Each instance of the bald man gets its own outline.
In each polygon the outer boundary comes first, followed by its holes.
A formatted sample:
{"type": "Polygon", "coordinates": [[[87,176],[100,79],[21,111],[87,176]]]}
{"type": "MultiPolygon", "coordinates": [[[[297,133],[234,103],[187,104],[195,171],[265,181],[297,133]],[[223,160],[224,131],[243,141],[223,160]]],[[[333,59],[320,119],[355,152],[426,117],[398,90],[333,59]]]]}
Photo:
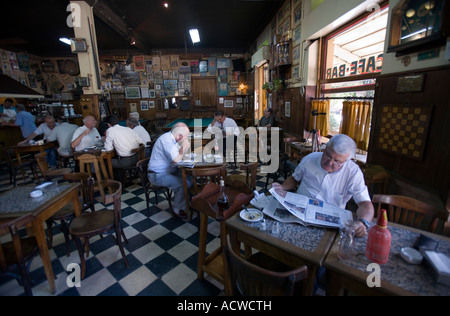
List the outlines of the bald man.
{"type": "MultiPolygon", "coordinates": [[[[190,131],[187,125],[183,123],[178,123],[168,132],[160,136],[154,145],[148,168],[149,173],[148,176],[151,183],[169,188],[173,193],[173,207],[174,217],[184,219],[188,217],[185,211],[187,208],[184,195],[184,188],[181,170],[174,164],[182,160],[184,154],[190,150],[190,142],[188,136],[190,131]]],[[[192,182],[188,179],[188,187],[192,187],[192,182]]]]}

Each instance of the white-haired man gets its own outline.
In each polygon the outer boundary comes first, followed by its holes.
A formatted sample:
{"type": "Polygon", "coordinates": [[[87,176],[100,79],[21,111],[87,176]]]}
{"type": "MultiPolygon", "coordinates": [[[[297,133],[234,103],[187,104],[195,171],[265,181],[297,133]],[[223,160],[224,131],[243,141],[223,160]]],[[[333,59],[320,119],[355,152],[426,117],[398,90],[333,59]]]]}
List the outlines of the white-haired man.
{"type": "Polygon", "coordinates": [[[274,183],[273,188],[281,195],[299,185],[297,193],[313,198],[321,200],[344,209],[348,201],[353,198],[358,206],[357,213],[357,217],[356,236],[361,237],[367,235],[369,224],[373,219],[374,210],[363,175],[359,167],[350,160],[355,156],[356,148],[355,142],[348,135],[340,134],[332,137],[327,146],[324,152],[315,152],[303,158],[291,177],[287,178],[284,184],[274,183]]]}
{"type": "Polygon", "coordinates": [[[73,135],[72,139],[71,146],[75,152],[80,151],[86,148],[97,146],[102,144],[102,139],[96,127],[97,121],[94,116],[88,115],[83,120],[84,125],[78,128],[73,135]]]}
{"type": "MultiPolygon", "coordinates": [[[[181,172],[174,164],[182,160],[185,153],[189,151],[190,147],[190,142],[188,136],[190,132],[188,126],[183,123],[178,123],[168,132],[160,136],[154,145],[149,163],[148,174],[149,179],[153,184],[169,188],[173,193],[173,215],[178,218],[187,218],[186,210],[187,206],[185,201],[184,192],[183,180],[181,172]]],[[[188,188],[193,184],[188,179],[188,188]]]]}

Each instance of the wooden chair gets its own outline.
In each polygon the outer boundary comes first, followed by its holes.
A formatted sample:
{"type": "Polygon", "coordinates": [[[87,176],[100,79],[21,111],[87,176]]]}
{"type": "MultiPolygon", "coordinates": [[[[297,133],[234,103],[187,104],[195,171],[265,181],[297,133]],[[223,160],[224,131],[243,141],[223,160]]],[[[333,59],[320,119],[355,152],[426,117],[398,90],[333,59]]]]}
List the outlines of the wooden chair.
{"type": "Polygon", "coordinates": [[[383,209],[387,209],[388,221],[432,232],[436,232],[436,228],[438,227],[439,220],[446,222],[448,219],[448,214],[445,210],[410,197],[395,195],[387,195],[375,194],[372,199],[375,206],[375,215],[377,218],[382,208],[383,209]]]}
{"type": "MultiPolygon", "coordinates": [[[[64,180],[71,182],[80,182],[81,185],[80,196],[81,213],[89,209],[93,212],[95,211],[94,190],[94,179],[86,173],[72,173],[64,175],[64,180]]],[[[61,229],[65,238],[66,252],[68,258],[70,255],[70,240],[68,228],[68,224],[74,217],[73,205],[69,203],[48,219],[46,220],[47,228],[47,232],[49,240],[49,248],[52,248],[53,242],[53,236],[52,227],[55,222],[59,221],[61,229]]]]}
{"type": "Polygon", "coordinates": [[[148,175],[148,166],[150,158],[146,158],[139,161],[136,166],[139,177],[140,177],[141,185],[143,188],[146,199],[147,211],[150,217],[150,194],[153,192],[155,196],[156,205],[158,205],[158,193],[161,192],[163,193],[168,201],[170,209],[173,211],[171,198],[172,196],[170,189],[166,187],[157,186],[150,182],[148,175]]]}
{"type": "MultiPolygon", "coordinates": [[[[186,174],[192,177],[193,186],[188,190],[188,196],[192,197],[200,193],[205,186],[209,183],[213,183],[220,184],[221,179],[225,180],[226,176],[226,165],[221,165],[216,167],[205,167],[189,168],[185,168],[186,174]]],[[[189,204],[190,199],[187,197],[186,203],[189,209],[187,211],[188,217],[190,221],[192,218],[192,210],[199,211],[191,208],[189,204]]],[[[187,182],[185,180],[184,184],[187,186],[187,182]]]]}
{"type": "Polygon", "coordinates": [[[111,210],[105,209],[92,212],[86,212],[73,219],[69,226],[69,232],[77,247],[79,253],[81,264],[81,278],[84,279],[86,271],[86,264],[84,254],[86,248],[88,256],[89,252],[89,238],[98,235],[111,232],[115,232],[115,238],[120,250],[123,259],[127,268],[129,267],[125,254],[122,241],[122,236],[126,244],[128,242],[122,228],[121,221],[121,202],[122,186],[120,182],[113,180],[107,180],[107,187],[111,193],[104,197],[104,204],[113,204],[115,209],[111,210]],[[85,244],[83,246],[80,240],[85,240],[85,244]]]}
{"type": "Polygon", "coordinates": [[[230,244],[230,237],[227,235],[227,244],[225,248],[225,255],[228,267],[227,268],[229,278],[231,282],[231,296],[239,295],[244,296],[292,296],[296,287],[299,283],[307,278],[307,269],[306,265],[293,269],[273,261],[269,256],[259,253],[246,260],[241,255],[234,252],[230,244]],[[257,261],[264,264],[264,267],[256,264],[252,261],[257,261]]]}
{"type": "Polygon", "coordinates": [[[49,169],[46,157],[47,157],[47,153],[45,152],[41,152],[43,153],[36,154],[35,157],[36,160],[42,175],[44,177],[45,181],[50,181],[53,179],[57,178],[62,177],[66,174],[71,173],[73,170],[70,168],[65,168],[49,170],[49,169]]]}
{"type": "Polygon", "coordinates": [[[92,168],[94,168],[97,185],[99,191],[102,197],[106,196],[105,195],[104,188],[106,182],[113,174],[109,174],[103,161],[103,154],[101,150],[91,150],[87,152],[74,152],[74,158],[79,162],[80,172],[86,173],[92,176],[92,168]]]}
{"type": "Polygon", "coordinates": [[[246,171],[245,175],[240,174],[232,175],[227,176],[226,181],[227,183],[231,181],[240,181],[246,184],[250,189],[255,190],[256,190],[256,181],[258,166],[258,162],[252,162],[254,163],[242,164],[240,166],[240,170],[246,171]]]}
{"type": "Polygon", "coordinates": [[[4,147],[3,150],[6,160],[7,165],[9,169],[10,175],[10,183],[17,187],[17,174],[18,170],[21,170],[24,181],[26,180],[25,174],[23,171],[24,168],[28,168],[31,170],[36,182],[40,181],[36,169],[36,160],[24,160],[20,163],[16,161],[13,157],[14,157],[15,153],[14,149],[4,147]]]}
{"type": "Polygon", "coordinates": [[[11,241],[2,244],[0,238],[0,274],[3,274],[14,277],[24,289],[27,296],[32,296],[32,288],[29,274],[29,270],[32,260],[39,252],[39,250],[36,239],[34,237],[20,237],[19,230],[30,225],[34,219],[34,215],[27,215],[19,218],[7,220],[0,220],[0,237],[9,234],[11,235],[11,241]]]}
{"type": "MultiPolygon", "coordinates": [[[[132,165],[134,166],[129,166],[118,168],[114,168],[119,170],[119,174],[120,182],[122,183],[122,187],[124,190],[126,181],[128,179],[127,174],[128,173],[126,172],[131,173],[131,171],[136,171],[136,165],[132,165]]],[[[139,147],[136,148],[132,150],[132,153],[137,155],[137,160],[140,161],[144,159],[145,159],[145,145],[143,144],[139,144],[139,147]]],[[[132,176],[130,173],[130,177],[132,176]]]]}

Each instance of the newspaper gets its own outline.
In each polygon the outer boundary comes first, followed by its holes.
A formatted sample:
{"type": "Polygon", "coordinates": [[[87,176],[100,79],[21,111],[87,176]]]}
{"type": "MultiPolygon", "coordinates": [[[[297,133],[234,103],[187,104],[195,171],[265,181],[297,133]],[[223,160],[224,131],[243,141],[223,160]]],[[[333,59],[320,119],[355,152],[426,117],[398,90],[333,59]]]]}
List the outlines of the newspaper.
{"type": "Polygon", "coordinates": [[[279,221],[287,223],[299,223],[305,226],[314,225],[314,226],[331,227],[338,228],[344,225],[347,220],[353,220],[353,216],[351,212],[333,205],[295,193],[288,192],[285,197],[283,197],[276,193],[273,188],[269,190],[273,197],[264,209],[265,214],[279,221]]]}

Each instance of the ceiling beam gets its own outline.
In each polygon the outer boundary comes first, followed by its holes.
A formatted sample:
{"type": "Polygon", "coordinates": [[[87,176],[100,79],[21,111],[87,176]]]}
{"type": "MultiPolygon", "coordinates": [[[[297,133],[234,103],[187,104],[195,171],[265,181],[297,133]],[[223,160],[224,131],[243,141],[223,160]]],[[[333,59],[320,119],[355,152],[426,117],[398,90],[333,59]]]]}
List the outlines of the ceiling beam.
{"type": "Polygon", "coordinates": [[[124,37],[127,42],[131,43],[132,38],[135,42],[134,46],[140,50],[145,53],[151,53],[152,48],[150,46],[137,32],[133,32],[133,28],[129,25],[125,19],[118,14],[107,4],[103,0],[98,0],[91,4],[94,1],[85,1],[93,6],[94,14],[110,27],[114,30],[120,35],[124,37]]]}

